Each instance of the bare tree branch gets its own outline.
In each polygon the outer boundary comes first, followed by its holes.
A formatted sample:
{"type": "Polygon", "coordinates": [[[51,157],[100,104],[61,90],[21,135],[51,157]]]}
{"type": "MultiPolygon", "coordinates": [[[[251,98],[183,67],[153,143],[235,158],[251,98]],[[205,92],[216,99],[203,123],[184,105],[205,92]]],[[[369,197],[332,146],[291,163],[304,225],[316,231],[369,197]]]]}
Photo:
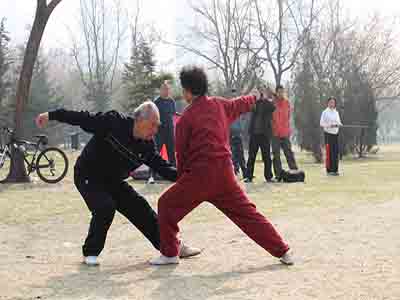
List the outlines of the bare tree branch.
{"type": "Polygon", "coordinates": [[[114,83],[118,67],[120,46],[126,31],[123,22],[122,8],[120,0],[113,0],[111,5],[109,1],[101,0],[80,0],[80,20],[82,39],[83,44],[79,46],[75,39],[74,39],[72,52],[83,84],[87,90],[87,100],[96,105],[98,110],[106,110],[114,90],[114,83]]]}
{"type": "Polygon", "coordinates": [[[50,14],[57,6],[62,0],[53,0],[47,5],[49,12],[50,14]]]}
{"type": "Polygon", "coordinates": [[[311,0],[308,13],[301,5],[304,1],[296,1],[288,2],[281,0],[276,0],[277,7],[275,16],[268,15],[266,16],[262,13],[264,9],[260,6],[261,2],[257,0],[253,0],[259,34],[263,41],[266,57],[263,58],[270,66],[274,74],[276,86],[280,84],[284,74],[292,69],[295,65],[299,55],[304,46],[305,37],[311,29],[313,23],[316,18],[315,4],[315,0],[311,0]],[[298,12],[294,13],[294,6],[298,4],[298,12]],[[296,30],[291,30],[292,26],[296,30]],[[303,19],[307,20],[305,23],[303,19]]]}
{"type": "Polygon", "coordinates": [[[211,67],[216,69],[222,74],[225,88],[228,92],[233,89],[244,91],[248,85],[254,85],[254,79],[259,77],[255,75],[259,73],[261,61],[258,56],[260,51],[251,51],[252,44],[251,23],[251,0],[242,1],[236,0],[212,0],[208,2],[198,1],[194,6],[192,3],[192,9],[196,16],[200,18],[201,23],[189,28],[192,34],[191,38],[184,37],[182,42],[175,43],[165,42],[173,45],[187,52],[195,55],[205,60],[211,67]],[[196,40],[195,44],[192,39],[196,40]]]}

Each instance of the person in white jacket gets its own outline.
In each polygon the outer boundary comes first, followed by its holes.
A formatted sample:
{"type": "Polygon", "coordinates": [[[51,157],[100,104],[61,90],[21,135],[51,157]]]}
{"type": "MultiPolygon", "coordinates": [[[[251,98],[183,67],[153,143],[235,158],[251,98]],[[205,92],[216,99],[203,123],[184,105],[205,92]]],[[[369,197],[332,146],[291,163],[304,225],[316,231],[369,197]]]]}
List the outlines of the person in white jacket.
{"type": "Polygon", "coordinates": [[[322,113],[320,121],[320,125],[323,129],[324,133],[326,148],[326,169],[328,175],[337,176],[339,175],[339,136],[339,127],[343,126],[341,121],[340,116],[336,108],[337,100],[333,97],[328,98],[328,106],[322,113]]]}

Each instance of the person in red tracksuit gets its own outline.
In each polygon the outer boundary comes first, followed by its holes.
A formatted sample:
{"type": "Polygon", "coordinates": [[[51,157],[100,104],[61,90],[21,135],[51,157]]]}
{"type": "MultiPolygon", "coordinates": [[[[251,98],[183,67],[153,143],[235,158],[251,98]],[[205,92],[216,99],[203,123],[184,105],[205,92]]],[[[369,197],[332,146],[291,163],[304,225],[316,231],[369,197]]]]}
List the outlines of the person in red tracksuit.
{"type": "Polygon", "coordinates": [[[208,201],[221,211],[252,239],[272,255],[280,259],[283,264],[289,265],[293,263],[288,246],[274,227],[265,217],[256,210],[256,206],[249,200],[236,179],[232,165],[229,141],[229,129],[231,124],[243,113],[249,112],[258,100],[263,101],[262,97],[250,96],[245,96],[232,100],[215,97],[207,97],[208,79],[203,69],[196,67],[185,67],[180,73],[180,79],[184,98],[189,104],[177,124],[176,129],[176,147],[178,180],[160,196],[158,207],[161,247],[161,256],[151,260],[150,263],[154,265],[177,264],[179,260],[178,254],[180,242],[177,236],[179,229],[178,224],[183,218],[204,201],[208,201]]]}

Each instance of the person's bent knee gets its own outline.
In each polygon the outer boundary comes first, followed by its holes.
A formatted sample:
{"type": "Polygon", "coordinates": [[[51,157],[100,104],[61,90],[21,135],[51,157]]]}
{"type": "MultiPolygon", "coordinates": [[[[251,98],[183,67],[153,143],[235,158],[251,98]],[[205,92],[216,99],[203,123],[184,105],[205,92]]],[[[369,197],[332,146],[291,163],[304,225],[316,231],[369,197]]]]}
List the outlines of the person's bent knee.
{"type": "Polygon", "coordinates": [[[99,217],[107,221],[111,219],[112,220],[115,214],[116,209],[114,205],[110,204],[103,204],[96,207],[92,210],[92,215],[96,217],[99,217]]]}
{"type": "Polygon", "coordinates": [[[168,193],[164,193],[159,199],[158,204],[158,213],[159,215],[169,210],[170,206],[170,199],[167,194],[168,193]]]}
{"type": "Polygon", "coordinates": [[[168,196],[167,192],[166,194],[162,195],[159,200],[158,203],[158,211],[159,221],[162,222],[166,220],[170,221],[174,221],[176,219],[175,216],[174,210],[172,204],[172,198],[168,196]]]}

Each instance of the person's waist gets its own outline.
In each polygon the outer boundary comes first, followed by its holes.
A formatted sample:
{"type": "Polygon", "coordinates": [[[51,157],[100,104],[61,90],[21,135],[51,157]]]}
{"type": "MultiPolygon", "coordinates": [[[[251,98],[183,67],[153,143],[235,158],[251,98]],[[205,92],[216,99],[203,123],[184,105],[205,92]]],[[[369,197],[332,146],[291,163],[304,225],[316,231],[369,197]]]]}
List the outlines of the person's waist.
{"type": "Polygon", "coordinates": [[[162,122],[160,123],[167,122],[173,122],[173,115],[172,114],[165,116],[161,116],[160,121],[162,122]]]}
{"type": "Polygon", "coordinates": [[[329,134],[336,135],[338,134],[339,130],[338,128],[324,128],[325,133],[329,134]]]}
{"type": "Polygon", "coordinates": [[[288,126],[290,124],[290,120],[288,119],[281,119],[277,118],[279,119],[274,118],[272,121],[272,124],[278,126],[288,126]]]}
{"type": "Polygon", "coordinates": [[[120,181],[126,179],[129,175],[129,170],[122,170],[117,168],[113,168],[109,165],[96,163],[95,161],[83,159],[78,159],[76,163],[74,168],[74,172],[79,176],[87,178],[91,178],[106,182],[120,181]]]}
{"type": "Polygon", "coordinates": [[[273,128],[274,128],[275,131],[290,131],[290,126],[279,124],[274,124],[273,128]]]}
{"type": "Polygon", "coordinates": [[[239,129],[231,129],[230,132],[231,135],[236,136],[240,136],[242,131],[239,129]]]}
{"type": "Polygon", "coordinates": [[[226,154],[222,154],[213,156],[209,156],[208,158],[198,158],[194,160],[188,160],[184,167],[183,166],[184,171],[192,171],[208,169],[213,168],[219,168],[223,167],[227,165],[231,166],[232,164],[230,152],[226,154]]]}
{"type": "Polygon", "coordinates": [[[219,161],[224,160],[224,159],[229,160],[231,155],[229,148],[225,148],[218,151],[214,150],[205,151],[194,153],[193,154],[188,156],[187,161],[192,165],[200,165],[214,163],[215,161],[219,161]]]}
{"type": "Polygon", "coordinates": [[[231,133],[230,136],[232,138],[242,138],[242,134],[239,132],[237,133],[231,133]]]}
{"type": "Polygon", "coordinates": [[[272,126],[266,124],[264,125],[259,126],[255,126],[252,128],[252,132],[270,132],[272,130],[272,126]]]}
{"type": "Polygon", "coordinates": [[[173,123],[173,121],[162,121],[160,126],[159,127],[159,131],[165,130],[168,129],[168,130],[172,128],[174,128],[173,123]]]}

